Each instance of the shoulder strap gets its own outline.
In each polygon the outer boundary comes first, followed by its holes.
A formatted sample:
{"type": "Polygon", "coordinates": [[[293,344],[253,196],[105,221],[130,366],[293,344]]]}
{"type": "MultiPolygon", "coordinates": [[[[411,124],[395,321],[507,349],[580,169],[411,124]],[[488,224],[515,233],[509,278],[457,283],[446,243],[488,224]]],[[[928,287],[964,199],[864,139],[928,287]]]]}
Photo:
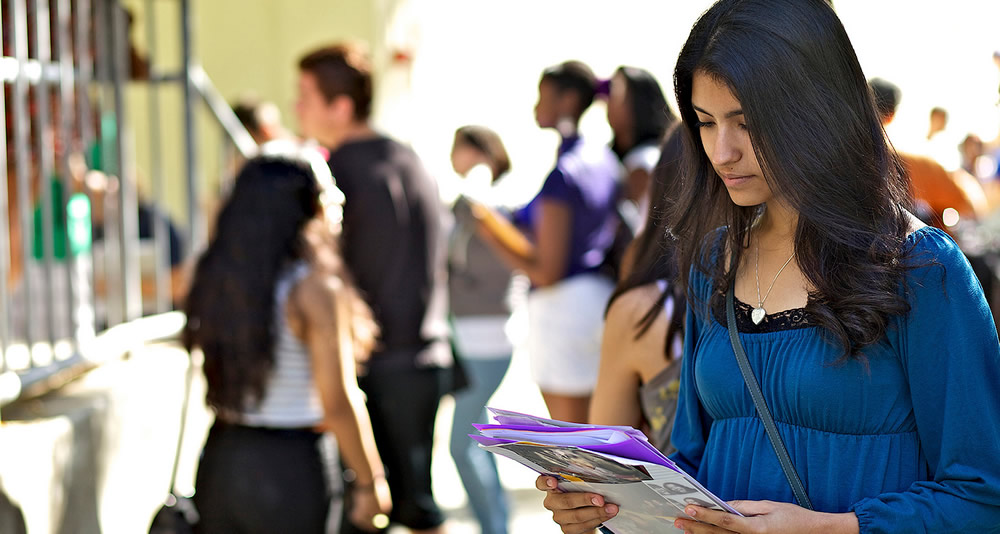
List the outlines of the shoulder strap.
{"type": "Polygon", "coordinates": [[[189,403],[192,388],[193,376],[195,369],[195,365],[190,353],[188,351],[187,366],[184,377],[184,392],[181,407],[180,421],[176,448],[172,466],[169,490],[172,496],[177,494],[175,487],[179,464],[183,446],[183,442],[186,428],[189,403]]]}
{"type": "Polygon", "coordinates": [[[791,487],[795,498],[800,506],[812,510],[813,506],[797,473],[775,425],[773,418],[761,392],[759,384],[754,374],[738,336],[736,325],[734,302],[734,284],[729,287],[726,297],[726,309],[727,325],[732,346],[744,380],[769,439],[776,453],[783,472],[791,487]]]}

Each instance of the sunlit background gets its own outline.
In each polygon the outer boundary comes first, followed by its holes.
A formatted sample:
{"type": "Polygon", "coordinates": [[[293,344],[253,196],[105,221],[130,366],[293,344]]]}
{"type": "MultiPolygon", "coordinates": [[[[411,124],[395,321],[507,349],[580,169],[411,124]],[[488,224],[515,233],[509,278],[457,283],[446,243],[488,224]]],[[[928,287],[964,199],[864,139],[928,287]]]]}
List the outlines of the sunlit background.
{"type": "MultiPolygon", "coordinates": [[[[536,128],[532,112],[541,70],[566,59],[578,59],[590,64],[598,76],[609,77],[619,65],[635,65],[655,73],[674,108],[671,73],[678,51],[697,16],[712,3],[704,0],[628,0],[612,2],[593,0],[559,0],[490,2],[474,0],[293,0],[281,1],[212,0],[195,3],[195,54],[226,99],[232,100],[249,93],[278,104],[289,127],[295,128],[293,108],[297,59],[309,48],[341,39],[355,39],[369,44],[377,72],[374,121],[383,131],[412,144],[447,192],[451,173],[448,156],[455,127],[478,122],[500,132],[512,156],[511,201],[530,198],[553,161],[557,134],[536,128]]],[[[901,86],[904,95],[889,134],[898,148],[918,152],[927,133],[929,109],[938,105],[949,112],[948,134],[956,143],[969,132],[991,141],[1000,130],[1000,111],[997,107],[1000,73],[991,56],[1000,46],[1000,2],[979,1],[835,0],[835,6],[853,42],[867,77],[883,77],[901,86]]],[[[160,55],[171,58],[178,50],[175,9],[157,2],[164,28],[158,28],[160,55]]],[[[610,140],[603,103],[597,102],[584,117],[583,134],[610,140]]],[[[218,166],[218,131],[202,129],[199,140],[208,166],[218,166]]],[[[178,220],[182,220],[183,182],[177,179],[169,200],[178,220]]],[[[137,120],[145,114],[144,87],[136,87],[129,102],[137,120]]],[[[140,177],[149,141],[136,138],[140,177]]],[[[180,137],[180,122],[179,117],[163,126],[180,137]]],[[[177,151],[175,176],[182,176],[180,146],[166,147],[177,151]]],[[[141,48],[145,31],[140,22],[133,32],[141,48]]],[[[140,16],[145,3],[132,1],[134,12],[140,16]]],[[[179,95],[172,101],[167,94],[165,105],[180,105],[179,95]]]]}

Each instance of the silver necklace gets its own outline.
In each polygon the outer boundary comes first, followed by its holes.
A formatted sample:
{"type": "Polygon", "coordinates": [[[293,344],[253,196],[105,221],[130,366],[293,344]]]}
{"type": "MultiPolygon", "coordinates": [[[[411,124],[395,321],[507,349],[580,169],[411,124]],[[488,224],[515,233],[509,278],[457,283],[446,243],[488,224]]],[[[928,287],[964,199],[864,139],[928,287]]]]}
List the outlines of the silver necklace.
{"type": "Polygon", "coordinates": [[[763,298],[760,296],[759,273],[758,269],[759,259],[759,242],[756,247],[755,270],[755,276],[758,306],[751,311],[751,318],[754,324],[759,324],[764,318],[766,314],[763,304],[773,287],[777,278],[794,257],[795,251],[791,255],[777,272],[774,277],[763,298]]]}

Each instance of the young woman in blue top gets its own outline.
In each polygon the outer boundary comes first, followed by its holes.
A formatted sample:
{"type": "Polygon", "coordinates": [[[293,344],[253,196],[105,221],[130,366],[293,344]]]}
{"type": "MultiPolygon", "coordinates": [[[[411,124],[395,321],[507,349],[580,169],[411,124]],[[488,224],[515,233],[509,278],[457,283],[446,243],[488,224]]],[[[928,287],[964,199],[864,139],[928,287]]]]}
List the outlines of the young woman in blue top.
{"type": "MultiPolygon", "coordinates": [[[[697,520],[675,519],[674,526],[690,533],[831,533],[1000,532],[1000,343],[981,288],[960,250],[945,233],[920,223],[908,211],[902,167],[885,138],[865,78],[843,26],[825,0],[720,0],[698,20],[680,54],[675,71],[676,95],[691,146],[692,164],[673,220],[682,262],[691,266],[686,282],[689,296],[679,407],[673,433],[674,461],[746,517],[688,505],[685,511],[697,520]],[[736,290],[738,334],[788,452],[816,511],[797,505],[742,378],[727,334],[723,298],[731,284],[736,290]]],[[[549,490],[545,503],[565,533],[588,531],[617,513],[618,507],[591,493],[559,494],[551,478],[539,477],[538,488],[549,490]]]]}

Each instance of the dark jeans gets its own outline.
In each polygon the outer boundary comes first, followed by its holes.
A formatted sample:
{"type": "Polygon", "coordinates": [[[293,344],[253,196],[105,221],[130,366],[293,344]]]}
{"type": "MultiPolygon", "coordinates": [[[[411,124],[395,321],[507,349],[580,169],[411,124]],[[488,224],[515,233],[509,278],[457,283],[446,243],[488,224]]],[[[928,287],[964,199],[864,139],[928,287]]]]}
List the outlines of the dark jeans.
{"type": "MultiPolygon", "coordinates": [[[[434,500],[431,487],[431,461],[435,418],[440,398],[451,389],[452,373],[451,369],[432,368],[398,372],[384,372],[361,377],[359,384],[367,396],[367,404],[378,450],[385,468],[387,480],[392,494],[393,506],[391,521],[415,530],[428,529],[441,525],[446,519],[434,500]]],[[[350,525],[346,518],[341,523],[341,534],[352,534],[360,531],[350,525]]],[[[349,509],[349,503],[345,503],[345,515],[349,509]]]]}
{"type": "Polygon", "coordinates": [[[196,532],[200,534],[264,534],[283,532],[324,534],[330,504],[331,494],[326,476],[328,472],[319,449],[321,435],[307,429],[269,429],[227,424],[217,421],[210,430],[198,468],[194,500],[201,517],[196,532]]]}

